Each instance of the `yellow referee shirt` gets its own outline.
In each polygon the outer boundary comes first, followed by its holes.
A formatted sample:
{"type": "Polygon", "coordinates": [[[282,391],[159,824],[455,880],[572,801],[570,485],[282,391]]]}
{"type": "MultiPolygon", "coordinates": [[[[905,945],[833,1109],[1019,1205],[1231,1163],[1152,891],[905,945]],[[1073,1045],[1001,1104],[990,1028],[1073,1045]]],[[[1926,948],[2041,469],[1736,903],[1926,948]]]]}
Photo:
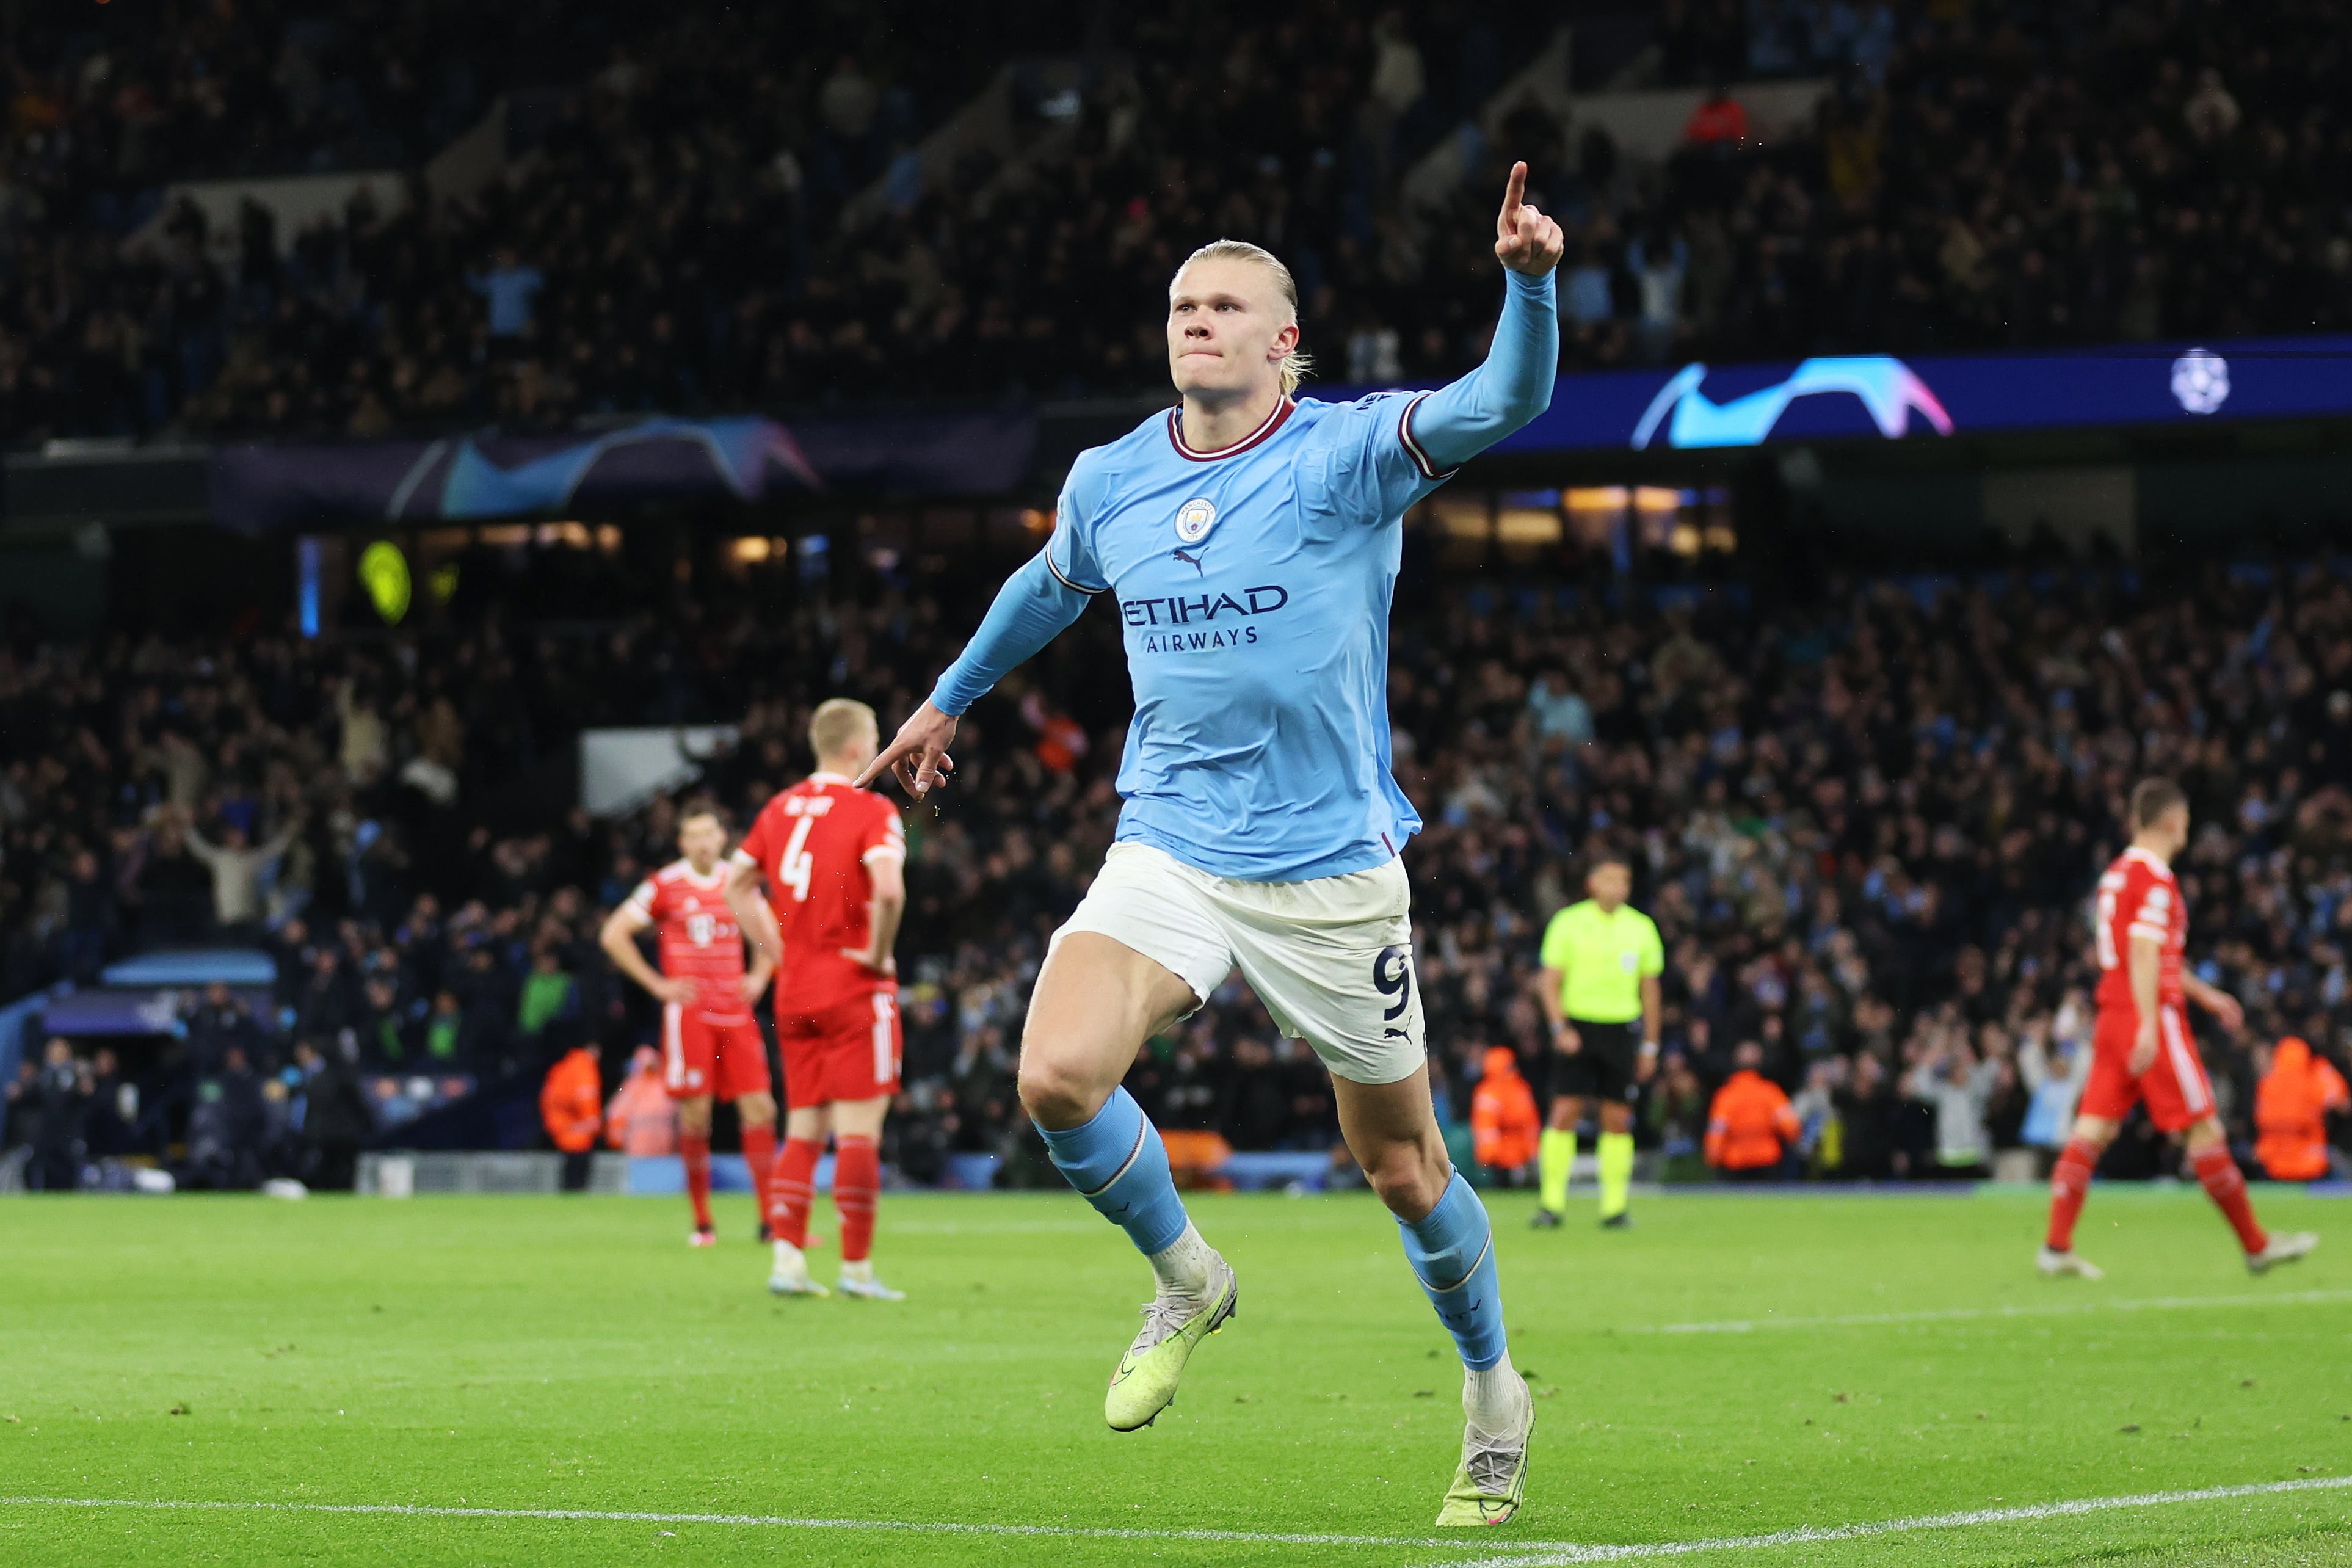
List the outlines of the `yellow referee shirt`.
{"type": "Polygon", "coordinates": [[[1663,973],[1664,956],[1661,937],[1651,917],[1627,904],[1605,913],[1594,900],[1587,900],[1564,908],[1548,923],[1540,951],[1541,966],[1564,972],[1561,1008],[1570,1020],[1594,1023],[1630,1023],[1642,1016],[1641,979],[1663,973]]]}

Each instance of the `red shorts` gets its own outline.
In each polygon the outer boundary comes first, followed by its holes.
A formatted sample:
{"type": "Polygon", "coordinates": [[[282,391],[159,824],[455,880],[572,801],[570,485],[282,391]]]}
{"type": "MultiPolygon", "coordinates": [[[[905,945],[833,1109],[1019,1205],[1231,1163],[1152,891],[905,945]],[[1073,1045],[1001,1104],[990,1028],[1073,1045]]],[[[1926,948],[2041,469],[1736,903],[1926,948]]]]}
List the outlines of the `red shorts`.
{"type": "Polygon", "coordinates": [[[2120,1121],[2136,1102],[2145,1101],[2153,1125],[2166,1133],[2178,1131],[2215,1112],[2212,1089],[2181,1008],[2177,1004],[2160,1008],[2157,1054],[2147,1071],[2134,1079],[2127,1067],[2138,1023],[2136,1009],[2102,1009],[2097,1016],[2094,1037],[2094,1058],[2078,1108],[2081,1113],[2120,1121]]]}
{"type": "Polygon", "coordinates": [[[892,984],[857,994],[815,1012],[778,1010],[776,1023],[789,1109],[799,1110],[832,1102],[863,1100],[894,1093],[898,1088],[903,1045],[896,984],[892,984]]]}
{"type": "Polygon", "coordinates": [[[710,1096],[730,1101],[748,1093],[771,1093],[772,1082],[763,1042],[756,1020],[715,1021],[707,1015],[680,1004],[665,1005],[663,1045],[666,1089],[674,1100],[710,1096]]]}

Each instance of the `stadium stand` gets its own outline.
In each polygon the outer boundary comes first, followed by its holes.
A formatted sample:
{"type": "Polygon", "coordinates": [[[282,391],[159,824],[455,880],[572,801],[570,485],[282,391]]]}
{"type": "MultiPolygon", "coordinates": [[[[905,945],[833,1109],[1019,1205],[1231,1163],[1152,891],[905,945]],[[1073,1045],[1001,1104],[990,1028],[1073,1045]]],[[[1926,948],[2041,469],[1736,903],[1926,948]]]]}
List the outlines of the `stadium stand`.
{"type": "MultiPolygon", "coordinates": [[[[2117,842],[2120,800],[2141,771],[2181,777],[2200,824],[2183,868],[2197,959],[2247,1003],[2258,1037],[2335,1040],[2351,1016],[2352,594],[2336,562],[2147,581],[2122,571],[1838,583],[1814,602],[1750,605],[1718,594],[1622,612],[1590,595],[1454,584],[1398,622],[1391,689],[1400,775],[1431,825],[1412,851],[1424,990],[1449,1119],[1463,1119],[1486,1048],[1538,1049],[1541,1021],[1528,989],[1540,921],[1570,896],[1579,856],[1601,845],[1630,850],[1669,948],[1667,1070],[1643,1105],[1643,1141],[1685,1160],[1738,1045],[1755,1040],[1806,1118],[1811,1174],[1889,1179],[1962,1172],[2027,1142],[2037,1089],[2064,1080],[2086,1043],[2082,890],[2117,842]]],[[[279,979],[257,1008],[189,993],[179,1041],[139,1072],[145,1119],[104,1132],[108,1150],[156,1152],[205,1079],[267,1082],[301,1041],[379,1079],[525,1080],[572,1043],[596,1042],[615,1068],[656,1024],[595,952],[599,915],[670,854],[677,795],[613,820],[534,815],[527,804],[590,725],[740,721],[740,737],[694,785],[743,819],[798,772],[808,707],[836,690],[903,712],[964,633],[954,601],[904,585],[780,611],[772,581],[584,637],[498,624],[373,646],[289,640],[38,642],[21,626],[0,658],[0,729],[18,742],[0,784],[0,990],[12,996],[158,942],[244,940],[276,957],[279,979]]],[[[889,1157],[910,1180],[933,1179],[951,1154],[992,1152],[1019,1168],[1025,1129],[1010,1088],[1021,1014],[1044,944],[1111,836],[1124,696],[1108,620],[1088,617],[1057,650],[976,710],[949,798],[910,815],[910,905],[903,943],[911,1113],[895,1120],[889,1157]]],[[[1333,1144],[1328,1082],[1236,981],[1139,1065],[1130,1086],[1171,1130],[1218,1133],[1238,1149],[1322,1152],[1333,1144]]],[[[2231,1129],[2251,1139],[2252,1064],[2233,1045],[2208,1037],[2231,1129]]],[[[28,1149],[43,1121],[94,1115],[105,1098],[89,1067],[45,1116],[12,1115],[8,1142],[28,1149]]],[[[12,1103],[40,1104],[42,1067],[29,1051],[12,1103]]],[[[296,1167],[299,1152],[282,1138],[247,1173],[296,1167]]],[[[2115,1154],[2116,1171],[2157,1168],[2152,1142],[2115,1154]]]]}
{"type": "Polygon", "coordinates": [[[844,7],[770,13],[685,6],[640,21],[530,11],[449,30],[431,82],[357,58],[369,27],[291,25],[268,6],[219,25],[217,75],[200,46],[152,61],[114,33],[20,45],[0,325],[0,422],[18,436],[383,430],[466,423],[558,426],[585,416],[886,399],[1070,395],[1156,389],[1160,346],[1137,316],[1191,247],[1219,233],[1259,240],[1292,258],[1325,380],[1360,384],[1451,374],[1479,357],[1495,293],[1478,237],[1498,164],[1528,156],[1535,196],[1573,226],[1563,292],[1565,366],[2336,329],[2352,319],[2352,226],[2339,201],[2352,132],[2334,86],[2346,16],[2340,0],[2301,0],[2251,16],[2209,6],[1696,5],[1574,17],[1570,34],[1631,57],[1605,87],[1816,73],[1814,109],[1769,140],[1740,112],[1693,114],[1681,146],[1621,147],[1599,92],[1518,105],[1493,133],[1460,138],[1465,174],[1425,209],[1404,198],[1406,166],[1468,122],[1562,17],[1466,0],[1310,26],[1316,9],[1202,4],[1121,16],[1024,6],[1027,34],[980,28],[970,7],[896,7],[891,24],[964,45],[896,55],[880,13],[844,7]],[[570,89],[546,141],[470,201],[441,201],[396,179],[299,235],[246,234],[234,279],[198,263],[212,240],[191,205],[148,211],[175,159],[194,169],[347,168],[378,155],[404,177],[516,72],[570,89]],[[1084,67],[1021,77],[1012,94],[1027,138],[933,165],[914,146],[1003,62],[1051,52],[1084,67]],[[200,132],[225,91],[252,141],[229,144],[200,132]],[[1183,42],[1208,30],[1233,42],[1213,59],[1183,42]],[[152,240],[125,254],[120,236],[148,216],[152,240]]]}

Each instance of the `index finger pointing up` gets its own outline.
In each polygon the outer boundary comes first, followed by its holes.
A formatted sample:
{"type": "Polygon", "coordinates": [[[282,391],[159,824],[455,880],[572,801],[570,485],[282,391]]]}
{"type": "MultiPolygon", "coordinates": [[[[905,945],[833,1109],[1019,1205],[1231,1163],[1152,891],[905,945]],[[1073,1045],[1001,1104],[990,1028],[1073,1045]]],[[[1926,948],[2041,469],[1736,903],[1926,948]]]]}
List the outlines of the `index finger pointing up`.
{"type": "Polygon", "coordinates": [[[1528,165],[1523,161],[1515,163],[1510,171],[1502,206],[1501,220],[1507,227],[1515,226],[1517,211],[1522,204],[1528,165]]]}

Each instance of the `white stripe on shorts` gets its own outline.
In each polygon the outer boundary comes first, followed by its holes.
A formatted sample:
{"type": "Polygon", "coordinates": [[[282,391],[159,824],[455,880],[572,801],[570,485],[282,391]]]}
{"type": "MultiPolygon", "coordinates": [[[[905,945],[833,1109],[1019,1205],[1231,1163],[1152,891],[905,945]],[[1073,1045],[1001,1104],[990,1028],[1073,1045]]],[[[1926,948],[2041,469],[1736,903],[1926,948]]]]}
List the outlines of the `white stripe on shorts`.
{"type": "Polygon", "coordinates": [[[2201,1116],[2211,1110],[2211,1103],[2195,1057],[2189,1047],[2179,1011],[2176,1006],[2160,1007],[2160,1030],[2186,1110],[2201,1116]]]}
{"type": "Polygon", "coordinates": [[[672,1089],[684,1089],[686,1082],[682,1039],[682,1005],[675,1002],[664,1005],[664,1044],[667,1087],[672,1089]]]}

